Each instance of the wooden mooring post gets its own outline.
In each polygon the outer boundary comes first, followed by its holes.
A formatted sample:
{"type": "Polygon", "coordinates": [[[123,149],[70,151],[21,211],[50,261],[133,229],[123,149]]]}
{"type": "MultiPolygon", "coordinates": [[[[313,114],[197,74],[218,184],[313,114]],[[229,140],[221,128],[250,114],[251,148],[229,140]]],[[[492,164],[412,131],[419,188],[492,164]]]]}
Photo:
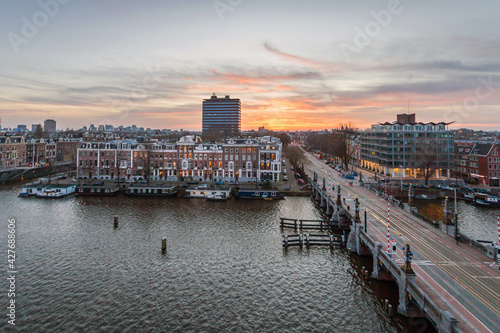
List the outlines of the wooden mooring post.
{"type": "Polygon", "coordinates": [[[118,221],[119,223],[118,215],[115,215],[114,218],[114,227],[115,229],[118,228],[118,221]]]}
{"type": "Polygon", "coordinates": [[[164,238],[162,238],[162,253],[165,254],[167,249],[167,240],[164,236],[164,238]]]}

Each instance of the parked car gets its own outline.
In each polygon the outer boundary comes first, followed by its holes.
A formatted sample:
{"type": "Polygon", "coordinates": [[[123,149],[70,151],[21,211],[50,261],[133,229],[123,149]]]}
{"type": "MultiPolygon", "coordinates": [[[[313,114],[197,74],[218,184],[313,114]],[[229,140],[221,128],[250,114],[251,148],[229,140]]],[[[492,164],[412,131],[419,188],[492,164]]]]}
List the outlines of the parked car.
{"type": "Polygon", "coordinates": [[[288,181],[288,179],[287,175],[284,175],[283,178],[284,181],[288,181]]]}
{"type": "Polygon", "coordinates": [[[299,183],[297,184],[303,185],[301,184],[305,184],[304,180],[300,179],[299,178],[297,182],[299,183]]]}
{"type": "Polygon", "coordinates": [[[291,164],[290,168],[293,172],[294,169],[294,166],[292,165],[291,164]]]}
{"type": "Polygon", "coordinates": [[[192,181],[188,181],[187,184],[199,184],[199,182],[195,180],[190,180],[192,181]]]}
{"type": "Polygon", "coordinates": [[[142,184],[146,184],[149,183],[145,180],[141,180],[137,183],[142,184]]]}
{"type": "Polygon", "coordinates": [[[222,181],[218,181],[213,183],[216,185],[224,185],[224,182],[222,181]]]}
{"type": "Polygon", "coordinates": [[[92,183],[92,186],[103,186],[104,184],[104,182],[96,182],[92,183]]]}

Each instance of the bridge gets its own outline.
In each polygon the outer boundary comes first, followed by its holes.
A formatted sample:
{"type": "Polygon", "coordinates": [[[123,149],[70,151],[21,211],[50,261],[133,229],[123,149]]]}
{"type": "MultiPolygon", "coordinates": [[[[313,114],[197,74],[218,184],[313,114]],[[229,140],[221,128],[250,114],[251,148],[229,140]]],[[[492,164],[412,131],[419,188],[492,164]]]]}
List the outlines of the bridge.
{"type": "Polygon", "coordinates": [[[410,317],[427,317],[434,323],[440,332],[500,332],[500,275],[497,264],[483,252],[467,244],[455,244],[455,239],[396,205],[391,204],[383,193],[374,193],[355,180],[345,180],[335,171],[308,153],[305,170],[309,181],[312,185],[313,196],[324,209],[332,224],[345,225],[346,221],[350,226],[350,231],[346,246],[350,251],[359,255],[373,257],[373,270],[370,275],[373,279],[394,281],[399,286],[399,303],[397,307],[398,313],[410,317]],[[360,214],[362,201],[358,198],[366,198],[364,202],[365,214],[360,214]]]}

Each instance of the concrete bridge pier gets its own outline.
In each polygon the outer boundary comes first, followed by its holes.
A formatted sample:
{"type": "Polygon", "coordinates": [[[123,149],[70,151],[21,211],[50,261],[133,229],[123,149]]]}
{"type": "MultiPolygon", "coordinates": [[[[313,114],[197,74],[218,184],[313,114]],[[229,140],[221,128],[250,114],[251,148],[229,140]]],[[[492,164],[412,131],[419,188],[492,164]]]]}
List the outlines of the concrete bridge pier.
{"type": "Polygon", "coordinates": [[[318,189],[316,189],[315,198],[316,201],[319,201],[320,199],[320,193],[318,189]]]}
{"type": "Polygon", "coordinates": [[[380,261],[379,258],[382,254],[383,250],[382,251],[383,245],[379,242],[375,242],[375,246],[372,254],[373,256],[373,265],[372,278],[379,280],[388,281],[393,281],[394,279],[390,272],[389,272],[383,268],[379,261],[380,261]]]}
{"type": "Polygon", "coordinates": [[[325,207],[326,203],[325,196],[322,192],[321,195],[321,200],[320,207],[325,207]]]}
{"type": "Polygon", "coordinates": [[[351,252],[357,252],[357,243],[359,238],[357,234],[356,233],[357,229],[355,224],[351,224],[350,229],[351,229],[348,237],[347,244],[347,249],[351,252]]]}
{"type": "Polygon", "coordinates": [[[326,215],[331,215],[332,213],[332,209],[330,199],[330,198],[328,195],[326,202],[326,215]]]}

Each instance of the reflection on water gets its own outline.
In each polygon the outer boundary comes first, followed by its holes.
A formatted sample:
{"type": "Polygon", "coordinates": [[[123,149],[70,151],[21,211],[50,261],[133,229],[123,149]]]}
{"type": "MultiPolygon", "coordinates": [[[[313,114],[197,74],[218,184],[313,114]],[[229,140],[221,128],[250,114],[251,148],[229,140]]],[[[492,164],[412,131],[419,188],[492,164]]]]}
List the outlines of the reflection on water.
{"type": "MultiPolygon", "coordinates": [[[[459,232],[473,239],[478,240],[496,241],[498,236],[497,225],[497,215],[500,211],[499,209],[491,208],[487,208],[476,206],[464,201],[458,201],[457,205],[459,232]]],[[[438,199],[436,200],[415,200],[413,205],[418,208],[419,213],[428,217],[436,221],[441,221],[444,219],[443,204],[444,199],[438,199]]],[[[449,202],[453,203],[453,199],[449,202]]],[[[454,209],[452,209],[453,213],[454,215],[454,209]]]]}
{"type": "MultiPolygon", "coordinates": [[[[17,312],[20,332],[65,332],[74,331],[97,332],[243,331],[387,332],[423,332],[422,327],[432,328],[428,321],[411,322],[402,317],[388,318],[382,308],[382,300],[388,298],[396,307],[399,292],[394,283],[362,280],[360,266],[371,267],[371,259],[350,255],[343,249],[314,248],[300,251],[296,249],[283,250],[278,222],[280,216],[319,220],[321,215],[310,198],[298,197],[275,202],[232,199],[227,202],[209,202],[198,199],[164,198],[132,198],[121,196],[105,198],[70,197],[58,200],[48,200],[16,197],[19,188],[3,186],[0,198],[3,216],[17,219],[17,255],[18,275],[17,312]],[[161,237],[168,237],[167,255],[161,254],[161,237]],[[119,215],[119,228],[113,229],[113,217],[119,215]]],[[[5,329],[6,321],[1,320],[0,330],[5,329]]],[[[5,217],[1,224],[5,231],[7,221],[5,217]]],[[[1,244],[7,244],[4,232],[1,244]]],[[[5,296],[5,283],[0,291],[5,296]]]]}

